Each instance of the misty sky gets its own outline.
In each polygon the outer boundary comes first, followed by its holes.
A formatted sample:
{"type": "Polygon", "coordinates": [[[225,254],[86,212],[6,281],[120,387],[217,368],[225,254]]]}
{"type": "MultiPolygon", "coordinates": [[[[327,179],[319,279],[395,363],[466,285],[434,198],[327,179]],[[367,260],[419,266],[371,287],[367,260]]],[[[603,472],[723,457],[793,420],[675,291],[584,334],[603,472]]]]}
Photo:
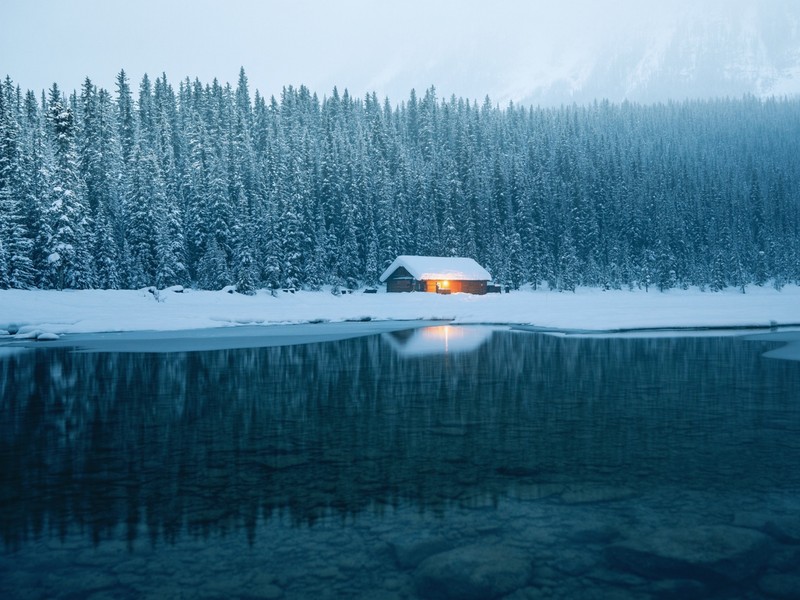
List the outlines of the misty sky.
{"type": "MultiPolygon", "coordinates": [[[[421,91],[434,84],[440,97],[454,95],[481,100],[488,94],[497,103],[528,100],[533,88],[579,78],[581,70],[614,49],[656,38],[689,14],[712,21],[730,13],[746,12],[753,3],[742,0],[498,0],[407,0],[392,3],[373,0],[262,0],[135,0],[2,0],[3,34],[0,38],[0,68],[24,89],[42,90],[56,81],[67,91],[77,88],[87,75],[97,84],[112,90],[115,74],[124,67],[136,87],[145,71],[152,77],[165,72],[173,84],[186,77],[235,83],[240,65],[245,67],[252,87],[267,95],[278,94],[282,86],[304,84],[320,95],[329,95],[334,85],[360,97],[372,90],[396,103],[406,99],[411,88],[421,91]]],[[[760,4],[793,5],[796,0],[761,0],[760,4]]]]}

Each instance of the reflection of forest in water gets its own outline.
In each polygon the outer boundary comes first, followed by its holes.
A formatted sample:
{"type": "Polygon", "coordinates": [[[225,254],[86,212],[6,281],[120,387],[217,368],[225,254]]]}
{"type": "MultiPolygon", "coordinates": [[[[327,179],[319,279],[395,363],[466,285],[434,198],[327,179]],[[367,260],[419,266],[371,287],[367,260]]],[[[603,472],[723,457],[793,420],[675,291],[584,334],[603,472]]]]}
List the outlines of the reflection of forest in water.
{"type": "Polygon", "coordinates": [[[488,342],[470,353],[405,358],[379,336],[323,344],[176,354],[113,354],[44,350],[8,356],[0,361],[0,528],[5,542],[13,544],[43,529],[57,531],[80,527],[99,539],[121,524],[133,538],[143,525],[154,539],[175,539],[183,532],[222,532],[244,528],[252,535],[259,519],[279,509],[298,522],[310,522],[329,512],[354,515],[365,509],[410,502],[424,509],[445,510],[449,503],[467,504],[476,497],[501,496],[520,482],[595,480],[637,486],[759,487],[798,483],[800,363],[761,358],[772,345],[729,338],[640,339],[576,339],[496,331],[488,342]]]}

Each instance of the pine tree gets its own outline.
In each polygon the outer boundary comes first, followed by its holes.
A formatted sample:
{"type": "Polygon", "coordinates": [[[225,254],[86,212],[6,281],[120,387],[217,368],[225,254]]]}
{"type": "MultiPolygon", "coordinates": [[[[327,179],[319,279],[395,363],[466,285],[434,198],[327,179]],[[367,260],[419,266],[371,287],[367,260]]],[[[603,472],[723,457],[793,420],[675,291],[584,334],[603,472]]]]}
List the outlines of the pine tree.
{"type": "Polygon", "coordinates": [[[102,289],[117,289],[121,288],[120,265],[120,258],[106,206],[100,204],[95,217],[95,232],[94,257],[96,286],[102,289]]]}
{"type": "Polygon", "coordinates": [[[198,284],[202,289],[217,290],[222,288],[232,283],[225,255],[218,245],[214,237],[209,237],[206,250],[199,263],[198,268],[198,284]]]}
{"type": "Polygon", "coordinates": [[[654,284],[655,282],[657,270],[656,269],[657,259],[654,251],[648,248],[642,254],[639,266],[639,283],[640,287],[644,287],[645,291],[649,292],[650,286],[654,284]]]}
{"type": "Polygon", "coordinates": [[[675,256],[666,245],[659,239],[656,244],[654,252],[654,282],[662,292],[676,286],[677,282],[677,275],[675,269],[675,256]]]}
{"type": "Polygon", "coordinates": [[[135,146],[131,164],[131,170],[124,207],[125,237],[130,255],[130,269],[127,273],[126,279],[133,288],[155,285],[158,260],[156,245],[159,220],[163,218],[163,209],[165,202],[165,190],[159,166],[151,149],[147,148],[144,141],[140,139],[135,146]]]}
{"type": "Polygon", "coordinates": [[[506,263],[507,283],[513,289],[518,289],[526,280],[526,276],[524,264],[523,249],[520,235],[513,228],[509,226],[504,237],[506,263]]]}
{"type": "Polygon", "coordinates": [[[77,141],[81,178],[85,184],[91,226],[88,232],[93,261],[94,285],[106,289],[118,289],[122,284],[119,260],[118,237],[118,218],[122,211],[121,195],[123,190],[120,180],[123,173],[121,151],[117,134],[116,119],[111,98],[106,90],[98,90],[87,77],[81,89],[79,118],[81,123],[77,135],[77,141]]]}
{"type": "Polygon", "coordinates": [[[460,256],[459,250],[461,245],[459,237],[458,231],[453,220],[451,212],[448,210],[445,215],[442,225],[442,231],[440,237],[442,245],[442,250],[441,254],[444,256],[460,256]]]}
{"type": "Polygon", "coordinates": [[[713,291],[721,291],[727,287],[727,261],[722,251],[718,250],[714,255],[712,260],[709,287],[713,291]]]}
{"type": "Polygon", "coordinates": [[[25,289],[33,286],[34,280],[33,262],[31,257],[33,244],[26,226],[26,217],[22,200],[25,195],[26,185],[19,119],[20,103],[18,91],[8,77],[0,88],[0,243],[3,247],[3,259],[0,265],[0,287],[9,287],[25,289]]]}
{"type": "Polygon", "coordinates": [[[261,262],[262,270],[261,279],[263,283],[271,292],[274,295],[281,286],[281,249],[277,231],[277,221],[272,210],[267,210],[263,217],[260,224],[261,232],[261,238],[263,241],[263,250],[261,256],[261,262]]]}
{"type": "Polygon", "coordinates": [[[337,273],[339,281],[348,288],[354,288],[358,277],[361,272],[358,248],[356,228],[354,212],[352,206],[348,205],[342,210],[344,211],[340,241],[338,245],[337,260],[337,273]]]}
{"type": "Polygon", "coordinates": [[[53,168],[52,157],[45,139],[44,122],[35,93],[28,91],[25,96],[23,110],[23,126],[21,161],[24,175],[21,194],[25,225],[32,243],[30,254],[34,276],[34,285],[45,288],[49,285],[47,279],[48,269],[47,256],[48,242],[52,234],[48,217],[49,198],[52,187],[51,181],[53,168]]]}
{"type": "Polygon", "coordinates": [[[579,263],[577,253],[573,242],[571,233],[567,229],[564,233],[561,239],[558,260],[558,269],[556,283],[556,288],[560,291],[575,291],[578,284],[579,272],[579,263]]]}
{"type": "Polygon", "coordinates": [[[121,70],[116,79],[117,89],[117,100],[118,118],[117,129],[121,147],[123,161],[127,163],[133,155],[135,139],[135,122],[133,102],[128,78],[124,70],[121,70]]]}
{"type": "Polygon", "coordinates": [[[237,292],[247,295],[254,295],[256,288],[254,273],[254,265],[252,255],[249,248],[245,246],[237,249],[236,275],[235,284],[237,292]]]}
{"type": "Polygon", "coordinates": [[[173,198],[169,194],[165,193],[163,205],[158,214],[156,225],[156,243],[155,247],[156,267],[155,283],[158,288],[187,284],[189,277],[185,259],[181,215],[180,210],[173,198]]]}
{"type": "Polygon", "coordinates": [[[7,289],[12,287],[9,272],[9,266],[8,253],[7,253],[2,239],[0,239],[0,289],[7,289]]]}
{"type": "Polygon", "coordinates": [[[232,263],[235,284],[237,292],[247,295],[255,295],[256,283],[256,272],[252,248],[252,234],[250,230],[250,218],[246,200],[244,196],[244,192],[240,190],[237,215],[232,232],[234,247],[232,263]]]}
{"type": "Polygon", "coordinates": [[[183,213],[186,235],[186,246],[187,262],[191,272],[195,273],[195,267],[206,250],[209,238],[213,232],[211,228],[210,202],[208,200],[208,164],[211,159],[211,148],[205,127],[199,114],[190,110],[187,116],[187,129],[185,133],[187,150],[183,189],[185,207],[183,213]]]}
{"type": "Polygon", "coordinates": [[[280,267],[281,287],[290,288],[300,288],[304,280],[304,256],[302,250],[305,240],[304,227],[299,217],[292,208],[286,206],[280,221],[280,267]]]}
{"type": "Polygon", "coordinates": [[[75,149],[75,128],[73,111],[66,103],[58,87],[54,84],[49,92],[48,105],[48,128],[54,160],[51,192],[46,217],[50,224],[51,235],[47,242],[47,282],[60,290],[66,287],[80,289],[92,287],[91,257],[89,232],[90,224],[85,188],[79,174],[78,158],[75,149]]]}
{"type": "Polygon", "coordinates": [[[313,290],[319,290],[321,286],[330,281],[331,277],[329,266],[329,262],[328,233],[325,227],[324,216],[319,212],[316,217],[316,226],[313,238],[313,248],[306,275],[308,287],[313,290]]]}
{"type": "Polygon", "coordinates": [[[374,225],[370,225],[370,227],[367,238],[366,258],[365,259],[364,279],[367,284],[372,285],[376,284],[381,273],[379,271],[379,263],[378,237],[374,225]]]}

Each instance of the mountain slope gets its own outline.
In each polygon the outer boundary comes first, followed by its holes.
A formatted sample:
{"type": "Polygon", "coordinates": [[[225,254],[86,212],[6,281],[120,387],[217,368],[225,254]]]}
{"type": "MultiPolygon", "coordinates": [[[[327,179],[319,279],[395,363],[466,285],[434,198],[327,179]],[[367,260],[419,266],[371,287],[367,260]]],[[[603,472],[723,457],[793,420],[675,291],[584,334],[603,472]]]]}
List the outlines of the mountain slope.
{"type": "Polygon", "coordinates": [[[800,6],[784,7],[758,5],[736,11],[711,13],[687,12],[670,21],[636,31],[627,31],[612,41],[598,42],[577,50],[572,47],[573,60],[558,59],[531,81],[523,102],[543,105],[574,101],[580,103],[602,98],[618,101],[654,102],[675,99],[753,95],[759,97],[800,95],[800,6]]]}

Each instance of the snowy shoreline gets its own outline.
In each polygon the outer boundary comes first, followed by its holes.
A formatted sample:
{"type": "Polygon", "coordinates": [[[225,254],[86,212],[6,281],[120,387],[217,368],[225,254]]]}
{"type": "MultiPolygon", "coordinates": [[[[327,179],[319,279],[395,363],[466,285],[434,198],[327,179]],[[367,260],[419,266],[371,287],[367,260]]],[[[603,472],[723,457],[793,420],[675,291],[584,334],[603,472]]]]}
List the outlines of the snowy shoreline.
{"type": "MultiPolygon", "coordinates": [[[[457,324],[521,325],[539,330],[557,330],[571,332],[608,332],[677,329],[763,328],[800,325],[800,286],[791,285],[778,291],[770,287],[749,286],[745,294],[733,289],[715,293],[696,290],[643,291],[580,289],[575,293],[523,290],[509,293],[480,296],[457,294],[448,296],[422,293],[400,294],[365,294],[361,292],[336,296],[326,291],[271,294],[263,290],[252,296],[210,291],[186,290],[182,293],[161,290],[156,296],[146,290],[90,290],[78,291],[0,290],[0,331],[6,333],[0,339],[31,339],[69,334],[90,334],[106,332],[168,332],[249,326],[368,321],[447,321],[457,324]]],[[[245,335],[242,330],[232,336],[245,335]]]]}

